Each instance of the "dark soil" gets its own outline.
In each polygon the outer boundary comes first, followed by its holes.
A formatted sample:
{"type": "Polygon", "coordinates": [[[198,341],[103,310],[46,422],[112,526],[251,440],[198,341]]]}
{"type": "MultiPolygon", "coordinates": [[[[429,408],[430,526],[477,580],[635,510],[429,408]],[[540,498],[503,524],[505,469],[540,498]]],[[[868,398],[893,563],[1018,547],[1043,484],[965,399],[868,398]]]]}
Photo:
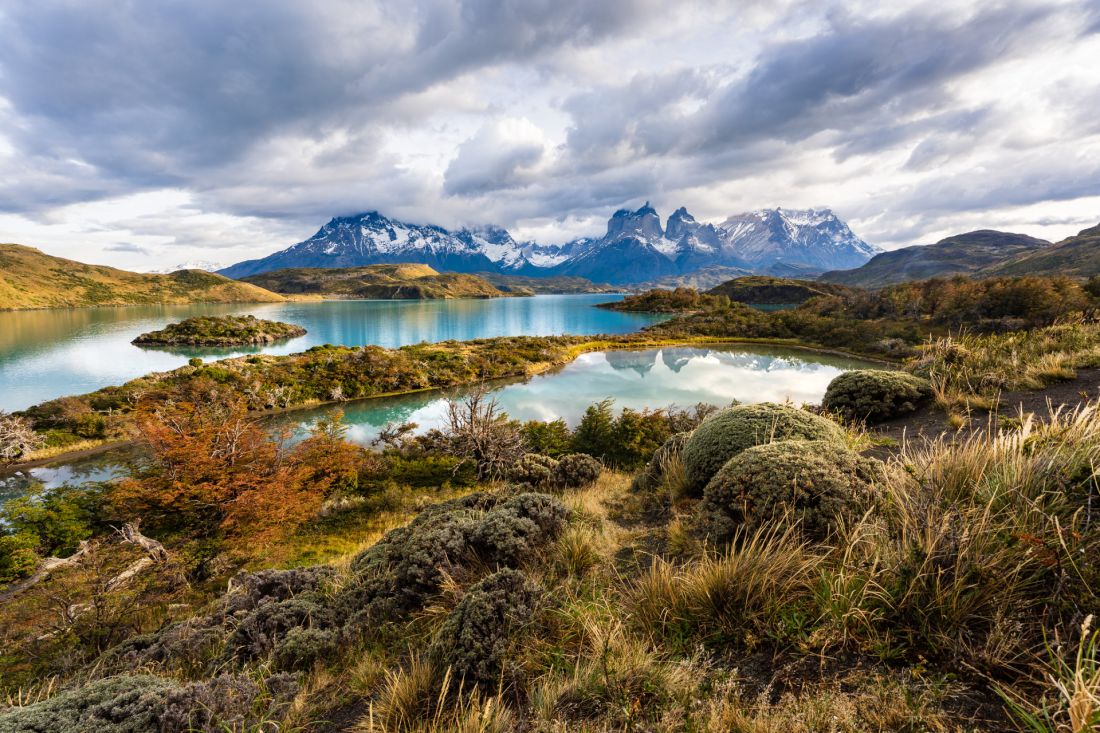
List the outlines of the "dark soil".
{"type": "Polygon", "coordinates": [[[971,413],[968,424],[958,429],[949,424],[945,413],[933,405],[925,406],[908,415],[870,427],[871,434],[891,440],[876,452],[890,452],[907,441],[934,439],[942,435],[956,434],[962,436],[997,428],[1001,421],[1007,419],[1016,420],[1023,414],[1034,414],[1038,420],[1046,420],[1056,410],[1071,410],[1083,403],[1100,397],[1100,368],[1078,369],[1076,379],[1050,385],[1044,389],[1009,392],[1001,394],[999,408],[993,411],[976,410],[971,413]]]}

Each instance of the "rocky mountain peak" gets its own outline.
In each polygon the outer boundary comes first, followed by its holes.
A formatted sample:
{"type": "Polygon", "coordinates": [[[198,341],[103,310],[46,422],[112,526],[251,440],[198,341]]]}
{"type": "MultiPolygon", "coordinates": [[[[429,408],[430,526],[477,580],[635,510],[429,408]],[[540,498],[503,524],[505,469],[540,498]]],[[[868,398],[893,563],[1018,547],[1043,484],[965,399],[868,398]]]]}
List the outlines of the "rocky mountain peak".
{"type": "Polygon", "coordinates": [[[635,236],[647,240],[661,239],[665,235],[657,213],[648,201],[636,211],[621,209],[615,212],[608,223],[607,238],[618,238],[624,236],[635,236]]]}

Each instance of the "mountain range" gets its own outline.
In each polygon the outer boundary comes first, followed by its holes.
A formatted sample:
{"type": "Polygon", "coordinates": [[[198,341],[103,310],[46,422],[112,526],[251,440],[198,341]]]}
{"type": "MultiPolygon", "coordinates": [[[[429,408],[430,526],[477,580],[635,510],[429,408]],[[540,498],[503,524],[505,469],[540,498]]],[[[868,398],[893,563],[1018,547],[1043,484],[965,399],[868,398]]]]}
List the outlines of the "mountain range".
{"type": "Polygon", "coordinates": [[[855,235],[846,224],[827,209],[767,209],[731,216],[720,224],[700,223],[682,206],[663,222],[648,202],[637,210],[621,209],[613,214],[602,237],[577,239],[561,245],[543,245],[533,242],[517,242],[506,229],[494,226],[449,231],[439,226],[404,223],[375,212],[333,218],[309,239],[264,258],[242,262],[219,271],[235,279],[286,268],[343,268],[375,264],[422,263],[442,272],[488,272],[535,277],[568,276],[621,285],[690,274],[712,267],[739,268],[749,272],[802,276],[860,266],[880,251],[855,235]]]}
{"type": "Polygon", "coordinates": [[[874,289],[913,280],[960,275],[976,277],[1036,275],[1048,276],[1059,275],[1082,278],[1100,274],[1100,225],[1056,243],[1021,234],[989,230],[980,230],[952,236],[932,244],[910,246],[878,254],[859,268],[823,273],[819,279],[824,282],[874,289]]]}

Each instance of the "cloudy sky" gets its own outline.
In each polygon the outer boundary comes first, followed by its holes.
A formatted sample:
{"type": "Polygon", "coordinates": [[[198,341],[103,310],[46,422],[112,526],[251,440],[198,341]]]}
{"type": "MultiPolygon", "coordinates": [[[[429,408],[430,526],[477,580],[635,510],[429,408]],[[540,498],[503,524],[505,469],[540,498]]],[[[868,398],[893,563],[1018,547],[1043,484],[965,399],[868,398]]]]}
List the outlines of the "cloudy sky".
{"type": "Polygon", "coordinates": [[[755,207],[830,206],[869,242],[891,249],[977,228],[996,228],[1059,239],[1100,220],[1100,0],[898,2],[571,0],[39,0],[0,4],[0,240],[31,244],[58,255],[141,270],[201,259],[225,264],[269,253],[307,237],[332,216],[374,209],[405,220],[448,226],[497,222],[520,236],[549,242],[601,232],[611,211],[651,200],[663,215],[684,204],[700,219],[717,221],[755,207]]]}

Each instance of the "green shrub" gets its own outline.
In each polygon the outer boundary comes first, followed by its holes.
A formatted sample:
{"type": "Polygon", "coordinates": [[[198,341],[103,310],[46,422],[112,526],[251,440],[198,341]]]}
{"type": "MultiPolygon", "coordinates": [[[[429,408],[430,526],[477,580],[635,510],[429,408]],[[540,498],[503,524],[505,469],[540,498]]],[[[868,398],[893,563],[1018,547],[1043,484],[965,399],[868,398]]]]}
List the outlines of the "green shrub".
{"type": "Polygon", "coordinates": [[[604,466],[596,459],[589,455],[581,453],[576,453],[563,456],[552,470],[551,484],[559,489],[580,488],[590,485],[599,479],[604,466]]]}
{"type": "Polygon", "coordinates": [[[537,420],[532,420],[523,424],[521,431],[528,448],[531,452],[557,458],[570,452],[572,437],[572,433],[564,420],[560,419],[546,422],[537,420]]]}
{"type": "Polygon", "coordinates": [[[543,488],[548,486],[551,482],[554,471],[558,465],[558,461],[548,456],[534,453],[528,453],[521,457],[508,471],[508,476],[514,483],[535,488],[543,488]]]}
{"type": "Polygon", "coordinates": [[[748,448],[729,460],[708,483],[696,515],[696,529],[714,542],[727,542],[743,526],[748,532],[774,523],[790,511],[808,537],[823,539],[836,527],[839,518],[857,515],[869,502],[877,463],[831,441],[786,440],[748,448]]]}
{"type": "Polygon", "coordinates": [[[684,447],[691,436],[692,432],[681,432],[673,435],[655,452],[643,470],[635,476],[631,488],[633,492],[645,492],[657,490],[666,482],[666,473],[673,464],[680,464],[684,447]]]}
{"type": "Polygon", "coordinates": [[[694,495],[699,495],[710,480],[728,460],[749,447],[777,440],[797,439],[842,441],[844,433],[840,427],[829,419],[789,406],[770,403],[741,405],[725,409],[710,416],[694,431],[684,446],[682,455],[688,491],[694,495]]]}
{"type": "Polygon", "coordinates": [[[204,362],[202,358],[197,357],[193,357],[188,360],[189,366],[197,368],[202,366],[204,362]]]}
{"type": "Polygon", "coordinates": [[[523,626],[534,610],[542,589],[531,584],[522,572],[511,569],[503,569],[485,578],[470,588],[440,628],[433,646],[433,654],[445,666],[449,666],[456,681],[463,681],[467,684],[474,683],[493,691],[501,684],[509,654],[509,647],[514,644],[517,629],[523,626]]]}
{"type": "Polygon", "coordinates": [[[32,705],[0,711],[0,732],[5,733],[41,733],[69,731],[75,732],[92,731],[96,733],[148,733],[161,730],[159,719],[166,693],[174,686],[170,681],[153,676],[139,675],[106,678],[58,693],[46,700],[32,705]]]}
{"type": "Polygon", "coordinates": [[[0,585],[6,584],[30,575],[38,565],[39,560],[36,550],[39,543],[37,537],[31,533],[25,531],[7,534],[0,534],[0,585]]]}
{"type": "Polygon", "coordinates": [[[913,412],[922,403],[930,399],[932,395],[931,385],[927,380],[909,373],[880,370],[853,370],[840,375],[830,382],[823,399],[823,407],[827,410],[836,413],[849,420],[864,420],[868,422],[877,422],[913,412]]]}

